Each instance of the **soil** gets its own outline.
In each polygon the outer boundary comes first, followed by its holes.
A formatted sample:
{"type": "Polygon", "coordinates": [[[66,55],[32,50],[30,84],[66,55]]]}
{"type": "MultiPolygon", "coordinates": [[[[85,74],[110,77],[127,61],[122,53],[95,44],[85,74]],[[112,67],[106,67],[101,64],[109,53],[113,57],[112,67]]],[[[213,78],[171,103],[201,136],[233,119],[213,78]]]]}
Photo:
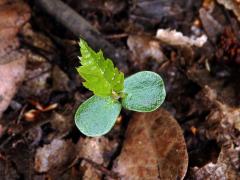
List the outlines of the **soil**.
{"type": "Polygon", "coordinates": [[[92,0],[0,0],[0,180],[57,180],[82,179],[86,180],[115,179],[131,180],[150,179],[207,179],[236,180],[240,179],[240,54],[240,5],[239,0],[92,0]],[[137,113],[123,109],[113,129],[105,136],[93,138],[84,136],[76,127],[74,121],[74,114],[79,105],[93,94],[82,85],[83,80],[76,71],[76,67],[80,65],[78,57],[80,53],[78,42],[80,37],[84,39],[96,50],[102,49],[105,56],[111,58],[116,66],[127,76],[143,70],[149,70],[158,73],[164,80],[167,96],[161,108],[152,113],[137,113]]]}

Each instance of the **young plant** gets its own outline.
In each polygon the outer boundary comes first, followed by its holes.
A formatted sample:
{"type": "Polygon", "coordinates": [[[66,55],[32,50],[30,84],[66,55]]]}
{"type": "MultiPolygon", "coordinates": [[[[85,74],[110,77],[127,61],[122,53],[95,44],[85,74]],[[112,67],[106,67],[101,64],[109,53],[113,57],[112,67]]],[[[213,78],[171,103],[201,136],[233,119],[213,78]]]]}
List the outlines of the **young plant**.
{"type": "Polygon", "coordinates": [[[94,93],[94,95],[80,105],[75,114],[75,123],[79,130],[85,135],[94,137],[103,135],[109,132],[115,123],[117,118],[119,115],[122,107],[129,110],[140,112],[150,112],[156,110],[164,101],[166,94],[162,78],[156,73],[149,71],[141,71],[129,77],[124,80],[124,74],[114,67],[113,62],[109,59],[104,58],[102,51],[96,52],[88,46],[88,44],[82,38],[79,42],[81,54],[80,60],[81,66],[76,69],[80,75],[85,81],[83,85],[94,93]]]}

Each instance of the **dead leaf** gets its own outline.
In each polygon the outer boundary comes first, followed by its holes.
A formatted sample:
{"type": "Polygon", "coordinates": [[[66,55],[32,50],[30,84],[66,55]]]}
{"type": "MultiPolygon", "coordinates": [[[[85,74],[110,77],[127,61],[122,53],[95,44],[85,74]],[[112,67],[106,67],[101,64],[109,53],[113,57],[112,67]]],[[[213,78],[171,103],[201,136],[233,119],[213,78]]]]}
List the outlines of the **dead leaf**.
{"type": "Polygon", "coordinates": [[[69,78],[65,72],[61,70],[58,66],[54,66],[52,72],[53,84],[53,88],[54,90],[67,91],[69,90],[69,84],[68,84],[70,80],[69,79],[69,78]]]}
{"type": "Polygon", "coordinates": [[[24,113],[24,119],[28,122],[33,122],[36,118],[38,114],[39,116],[40,111],[35,109],[32,109],[24,113]]]}
{"type": "Polygon", "coordinates": [[[233,142],[237,139],[238,139],[237,131],[239,132],[240,131],[239,127],[240,119],[240,108],[235,108],[223,103],[218,100],[217,91],[211,88],[206,85],[198,95],[201,100],[202,100],[203,106],[207,107],[210,111],[210,112],[206,118],[204,129],[207,138],[211,140],[215,139],[218,143],[223,144],[228,144],[233,142]]]}
{"type": "Polygon", "coordinates": [[[12,27],[20,27],[27,22],[30,17],[30,9],[27,4],[26,4],[21,1],[17,1],[14,3],[7,3],[0,6],[0,29],[12,27]]]}
{"type": "Polygon", "coordinates": [[[113,150],[115,149],[117,144],[116,143],[115,141],[109,141],[107,138],[103,137],[97,137],[95,138],[90,138],[80,139],[79,143],[78,141],[79,147],[79,156],[88,159],[90,159],[96,163],[104,165],[107,165],[110,160],[111,154],[113,154],[113,150]]]}
{"type": "Polygon", "coordinates": [[[219,38],[219,41],[217,46],[216,53],[217,61],[221,63],[221,62],[227,64],[240,64],[240,42],[238,38],[237,39],[238,35],[234,32],[235,30],[229,27],[226,27],[223,32],[219,38]]]}
{"type": "Polygon", "coordinates": [[[215,164],[211,162],[211,163],[206,164],[204,167],[200,168],[195,168],[194,171],[195,171],[193,176],[191,177],[197,180],[210,179],[227,180],[227,177],[225,177],[225,173],[227,169],[226,165],[221,163],[217,164],[215,164]]]}
{"type": "Polygon", "coordinates": [[[19,92],[20,95],[25,98],[38,97],[46,97],[47,94],[50,93],[49,90],[49,85],[47,81],[51,76],[51,64],[44,58],[43,57],[39,58],[30,52],[29,54],[28,52],[28,58],[26,70],[26,74],[23,85],[20,87],[19,92]]]}
{"type": "Polygon", "coordinates": [[[56,103],[46,105],[42,105],[40,102],[36,101],[32,101],[34,100],[30,101],[30,102],[34,107],[35,105],[35,108],[41,112],[45,112],[53,110],[57,108],[58,106],[58,104],[56,103]]]}
{"type": "Polygon", "coordinates": [[[3,64],[9,63],[15,60],[19,59],[26,58],[26,53],[23,51],[22,50],[16,51],[12,49],[14,51],[9,52],[8,50],[3,53],[6,54],[2,56],[1,59],[0,65],[3,64]]]}
{"type": "Polygon", "coordinates": [[[1,180],[14,180],[19,179],[19,176],[16,170],[8,159],[4,159],[0,158],[0,174],[1,180]]]}
{"type": "Polygon", "coordinates": [[[207,41],[207,36],[205,35],[203,35],[195,39],[185,36],[180,32],[175,31],[177,30],[162,29],[158,29],[156,36],[156,38],[162,41],[167,44],[175,46],[187,46],[187,47],[191,46],[202,47],[207,41]]]}
{"type": "Polygon", "coordinates": [[[238,130],[239,132],[238,126],[240,119],[240,109],[234,108],[232,108],[224,104],[221,104],[219,101],[218,104],[216,108],[213,108],[207,118],[207,137],[210,139],[216,139],[218,142],[223,143],[232,139],[233,139],[234,135],[233,135],[235,130],[238,130]]]}
{"type": "Polygon", "coordinates": [[[216,140],[220,147],[221,147],[221,151],[219,155],[218,159],[216,163],[211,162],[202,167],[196,167],[193,171],[193,179],[204,179],[208,178],[213,179],[238,179],[239,175],[240,159],[240,147],[239,134],[240,128],[239,130],[240,114],[240,109],[235,107],[230,107],[230,106],[219,101],[218,99],[216,90],[212,89],[207,86],[205,86],[199,96],[203,103],[210,111],[210,112],[206,118],[203,128],[199,131],[205,132],[205,137],[211,140],[216,140]]]}
{"type": "Polygon", "coordinates": [[[23,79],[25,74],[26,54],[19,48],[20,44],[18,39],[16,35],[20,30],[22,26],[29,20],[30,16],[30,10],[27,4],[26,4],[21,1],[14,2],[12,3],[8,3],[2,0],[0,3],[0,62],[0,85],[1,83],[0,92],[0,118],[4,111],[5,111],[16,92],[20,84],[23,79]]]}
{"type": "Polygon", "coordinates": [[[58,135],[62,135],[67,134],[70,130],[71,132],[73,125],[74,127],[73,117],[72,113],[68,114],[61,113],[55,112],[53,112],[51,119],[51,124],[54,130],[55,128],[57,134],[58,132],[58,135]]]}
{"type": "Polygon", "coordinates": [[[6,0],[0,0],[0,5],[2,5],[6,3],[8,1],[6,0]]]}
{"type": "Polygon", "coordinates": [[[218,100],[229,105],[237,105],[238,103],[238,98],[236,98],[236,89],[235,85],[238,84],[237,80],[233,79],[232,78],[230,82],[229,79],[225,78],[218,79],[211,74],[205,67],[200,67],[202,66],[198,64],[194,64],[193,66],[188,69],[187,74],[188,78],[195,82],[204,89],[205,85],[206,85],[215,91],[216,91],[218,100]],[[227,83],[228,81],[228,85],[227,83]]]}
{"type": "MultiPolygon", "coordinates": [[[[56,49],[56,48],[53,43],[51,39],[47,36],[42,33],[34,31],[33,31],[32,27],[30,23],[24,25],[21,31],[24,36],[24,42],[35,47],[35,48],[43,50],[50,53],[54,56],[54,52],[58,51],[56,49]]],[[[47,57],[52,56],[48,54],[47,54],[46,53],[47,57]]]]}
{"type": "Polygon", "coordinates": [[[0,116],[1,118],[1,114],[5,111],[16,92],[18,87],[23,79],[24,78],[25,70],[26,57],[24,55],[22,58],[11,62],[6,64],[0,65],[0,85],[1,83],[0,90],[0,112],[0,116]]]}
{"type": "Polygon", "coordinates": [[[16,37],[16,36],[18,32],[18,28],[14,27],[10,27],[8,28],[4,28],[0,29],[0,40],[3,41],[7,40],[12,39],[15,37],[16,37]]]}
{"type": "Polygon", "coordinates": [[[101,178],[103,175],[100,171],[95,168],[90,164],[84,160],[81,162],[80,169],[81,173],[82,171],[81,175],[82,173],[82,179],[85,180],[90,180],[92,179],[97,180],[101,180],[101,178]]]}
{"type": "Polygon", "coordinates": [[[239,173],[238,168],[236,168],[232,165],[231,158],[229,158],[231,154],[234,154],[236,157],[238,161],[238,165],[239,163],[239,155],[240,149],[237,150],[239,151],[234,151],[231,147],[232,151],[230,153],[228,149],[227,152],[225,147],[222,147],[217,163],[215,163],[215,164],[211,162],[200,168],[196,167],[193,170],[192,174],[192,178],[197,180],[208,179],[228,180],[235,180],[239,179],[239,173]]]}
{"type": "MultiPolygon", "coordinates": [[[[58,169],[63,167],[65,166],[72,161],[75,156],[75,150],[72,142],[58,139],[54,139],[49,145],[45,145],[41,148],[38,148],[35,157],[35,163],[34,167],[36,171],[41,173],[43,172],[47,172],[54,169],[58,169]]],[[[53,173],[55,172],[50,172],[53,173]]]]}
{"type": "Polygon", "coordinates": [[[119,174],[123,180],[128,179],[183,179],[187,170],[188,162],[188,156],[186,146],[184,139],[182,130],[175,119],[166,111],[162,109],[158,109],[160,110],[150,113],[136,113],[134,117],[131,120],[126,133],[126,139],[124,143],[122,151],[115,164],[113,170],[119,174]]]}
{"type": "Polygon", "coordinates": [[[217,40],[218,35],[222,33],[223,31],[223,26],[215,19],[214,18],[211,14],[210,12],[203,8],[202,7],[199,11],[199,16],[201,20],[203,27],[206,32],[206,35],[207,33],[209,39],[213,42],[215,43],[217,40]]]}
{"type": "Polygon", "coordinates": [[[128,37],[127,44],[129,48],[132,53],[132,57],[131,57],[134,64],[140,66],[140,68],[144,69],[147,63],[151,60],[153,60],[159,64],[163,63],[167,59],[163,53],[161,49],[159,41],[149,36],[143,35],[132,35],[128,37]]]}
{"type": "Polygon", "coordinates": [[[217,0],[218,3],[223,5],[226,9],[231,10],[232,10],[237,17],[238,21],[240,21],[240,5],[238,1],[239,0],[217,0]]]}
{"type": "MultiPolygon", "coordinates": [[[[105,137],[97,137],[95,138],[87,138],[83,139],[81,138],[78,143],[79,155],[80,158],[88,159],[93,162],[99,165],[100,166],[107,167],[113,155],[116,150],[118,143],[115,141],[111,141],[109,140],[105,137]]],[[[97,169],[90,163],[83,160],[80,165],[81,171],[83,175],[83,179],[101,179],[103,173],[97,169]]]]}
{"type": "Polygon", "coordinates": [[[7,152],[8,157],[16,166],[16,168],[19,174],[22,174],[23,179],[27,180],[31,180],[32,179],[33,171],[33,163],[32,158],[33,160],[33,154],[29,145],[22,140],[20,138],[18,141],[14,142],[11,146],[6,149],[6,154],[7,152]]]}
{"type": "MultiPolygon", "coordinates": [[[[17,48],[18,48],[20,44],[19,43],[18,39],[16,38],[13,38],[9,39],[5,39],[5,40],[0,42],[0,56],[1,58],[7,55],[13,51],[17,48]]],[[[1,59],[1,64],[3,64],[3,59],[2,61],[1,59]]],[[[4,62],[8,62],[6,60],[4,62]]],[[[7,58],[3,58],[5,59],[7,58]]]]}

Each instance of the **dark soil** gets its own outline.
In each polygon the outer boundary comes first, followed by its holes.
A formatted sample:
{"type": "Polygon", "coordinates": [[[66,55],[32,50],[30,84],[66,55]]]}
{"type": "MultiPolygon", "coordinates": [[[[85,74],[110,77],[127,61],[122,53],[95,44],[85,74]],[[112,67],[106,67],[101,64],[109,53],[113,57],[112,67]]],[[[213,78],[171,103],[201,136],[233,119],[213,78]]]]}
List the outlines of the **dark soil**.
{"type": "MultiPolygon", "coordinates": [[[[96,50],[102,49],[106,57],[110,57],[116,66],[128,76],[142,70],[151,70],[161,75],[165,82],[167,97],[161,108],[169,112],[182,128],[173,133],[173,139],[178,139],[179,133],[184,135],[185,142],[180,141],[182,148],[186,144],[188,158],[178,157],[178,153],[172,155],[180,167],[178,159],[183,158],[181,167],[188,168],[174,177],[181,179],[239,179],[240,157],[240,77],[240,33],[239,18],[236,12],[240,12],[240,5],[237,0],[231,0],[225,1],[234,4],[235,10],[227,9],[222,1],[204,0],[85,0],[64,0],[65,11],[60,10],[63,6],[52,5],[43,0],[27,1],[22,2],[12,10],[8,7],[15,6],[16,0],[0,0],[0,71],[2,65],[15,61],[5,55],[10,52],[3,46],[13,38],[19,40],[19,46],[11,44],[11,51],[27,53],[25,74],[21,82],[17,82],[15,95],[9,103],[0,120],[0,180],[85,179],[131,179],[129,174],[134,174],[135,179],[143,179],[147,178],[144,167],[138,168],[139,161],[151,155],[150,151],[152,147],[158,156],[160,153],[159,146],[168,146],[151,138],[159,139],[153,133],[161,131],[150,128],[149,132],[140,131],[134,134],[136,140],[146,137],[140,133],[151,134],[146,141],[156,143],[156,147],[145,146],[140,148],[134,140],[127,129],[139,129],[137,123],[132,123],[135,119],[143,117],[132,112],[123,109],[117,122],[112,131],[103,137],[95,138],[89,138],[80,133],[74,123],[74,113],[79,105],[93,94],[82,86],[82,80],[75,69],[79,64],[80,49],[78,45],[79,37],[83,38],[96,50]],[[157,29],[167,29],[179,31],[185,36],[196,38],[202,35],[207,35],[207,42],[200,46],[184,43],[180,45],[156,38],[157,29]],[[131,159],[131,154],[139,154],[133,161],[121,166],[137,168],[124,173],[120,171],[118,161],[123,153],[127,153],[125,145],[131,149],[131,153],[124,155],[131,159]],[[10,26],[16,28],[17,34],[10,34],[9,30],[3,32],[5,26],[3,18],[14,24],[10,26]],[[19,26],[14,18],[19,17],[29,11],[30,13],[19,26]],[[18,12],[17,16],[8,12],[18,12]],[[25,10],[25,6],[29,6],[30,10],[25,10]],[[5,42],[3,37],[10,37],[5,42]]],[[[155,179],[164,179],[160,174],[172,174],[160,168],[159,176],[155,179]]],[[[168,152],[160,158],[170,158],[168,152]]],[[[154,174],[149,171],[149,178],[154,174]]],[[[2,95],[0,87],[0,104],[2,95]]],[[[60,0],[48,1],[59,2],[60,0]]]]}

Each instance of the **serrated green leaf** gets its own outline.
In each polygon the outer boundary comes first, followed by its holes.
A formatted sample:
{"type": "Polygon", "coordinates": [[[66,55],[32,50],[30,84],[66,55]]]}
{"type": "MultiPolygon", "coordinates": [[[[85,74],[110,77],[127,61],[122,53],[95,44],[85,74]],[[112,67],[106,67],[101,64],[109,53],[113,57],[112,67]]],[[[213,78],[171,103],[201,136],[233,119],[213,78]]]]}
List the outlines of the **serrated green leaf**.
{"type": "Polygon", "coordinates": [[[91,137],[100,136],[105,134],[110,131],[113,126],[114,125],[119,114],[121,109],[121,104],[117,101],[116,101],[109,97],[105,97],[93,96],[90,98],[82,104],[80,105],[75,114],[75,123],[79,130],[84,134],[91,137]]]}
{"type": "Polygon", "coordinates": [[[111,96],[113,92],[118,93],[119,93],[123,90],[124,86],[124,74],[114,67],[113,62],[109,59],[104,59],[102,51],[97,52],[97,53],[92,49],[91,49],[85,41],[81,39],[80,42],[80,48],[82,57],[80,58],[82,60],[80,61],[82,66],[78,67],[77,70],[82,77],[84,78],[85,82],[83,82],[83,85],[90,90],[93,91],[94,94],[98,96],[111,96]]]}
{"type": "Polygon", "coordinates": [[[157,74],[153,72],[147,71],[143,71],[135,74],[125,79],[124,86],[124,93],[125,95],[122,100],[122,106],[127,109],[140,112],[148,112],[156,110],[163,102],[165,98],[166,94],[164,83],[161,77],[157,74]]]}

